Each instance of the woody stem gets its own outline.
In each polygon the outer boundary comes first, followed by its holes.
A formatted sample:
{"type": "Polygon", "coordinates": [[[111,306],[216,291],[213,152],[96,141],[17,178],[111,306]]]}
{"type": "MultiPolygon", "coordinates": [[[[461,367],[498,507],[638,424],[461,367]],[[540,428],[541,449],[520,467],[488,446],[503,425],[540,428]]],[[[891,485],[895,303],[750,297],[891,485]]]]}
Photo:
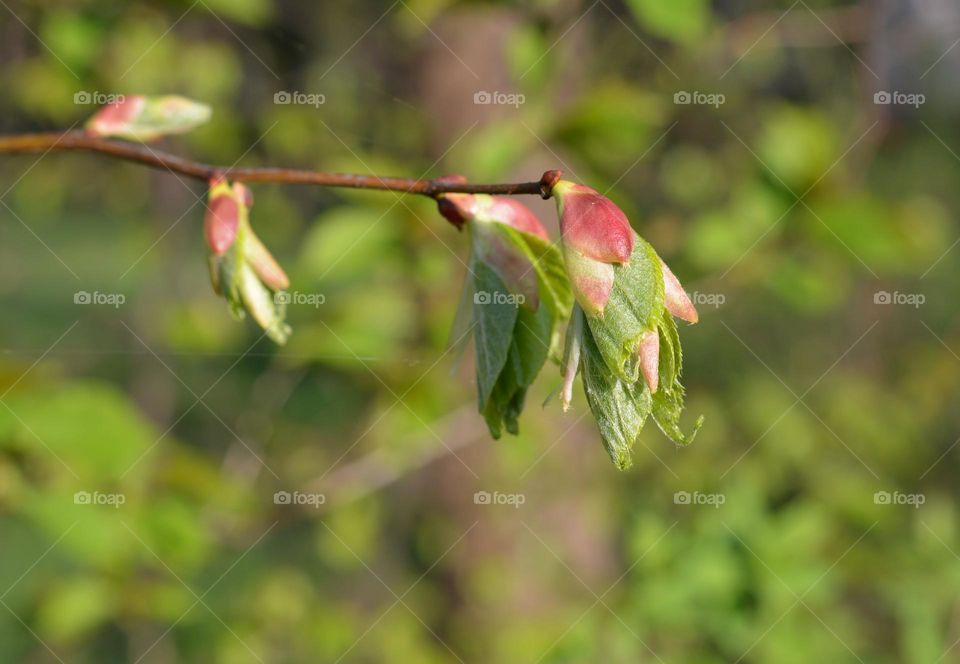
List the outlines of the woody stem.
{"type": "Polygon", "coordinates": [[[557,171],[548,171],[539,181],[493,184],[470,184],[459,178],[414,179],[279,168],[239,168],[211,165],[154,149],[146,145],[98,137],[81,130],[0,136],[0,154],[48,153],[52,151],[88,151],[205,181],[220,175],[234,181],[286,183],[402,192],[433,197],[445,193],[470,193],[512,195],[539,195],[548,199],[557,171]]]}

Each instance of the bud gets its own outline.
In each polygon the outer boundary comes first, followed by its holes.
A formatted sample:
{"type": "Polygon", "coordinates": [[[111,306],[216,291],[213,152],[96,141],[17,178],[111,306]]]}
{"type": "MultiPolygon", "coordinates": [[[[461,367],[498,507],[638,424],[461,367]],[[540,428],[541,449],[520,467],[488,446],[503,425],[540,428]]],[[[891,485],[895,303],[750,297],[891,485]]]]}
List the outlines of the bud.
{"type": "Polygon", "coordinates": [[[676,277],[665,263],[661,259],[661,265],[664,281],[664,305],[672,315],[693,324],[698,323],[698,314],[692,302],[676,277]]]}
{"type": "Polygon", "coordinates": [[[613,289],[614,275],[614,264],[628,264],[634,245],[634,232],[622,211],[608,199],[591,188],[560,179],[553,185],[552,192],[557,201],[564,257],[573,292],[584,311],[590,316],[601,316],[613,289]]]}
{"type": "Polygon", "coordinates": [[[625,263],[629,261],[633,248],[633,231],[625,215],[614,203],[591,188],[568,181],[562,180],[554,185],[552,191],[557,203],[563,243],[589,258],[606,263],[625,263]]]}
{"type": "Polygon", "coordinates": [[[130,95],[118,100],[100,109],[86,124],[87,132],[95,136],[108,137],[116,137],[137,141],[148,142],[165,135],[184,133],[209,120],[211,113],[210,106],[179,96],[148,97],[140,95],[130,95]]]}
{"type": "Polygon", "coordinates": [[[243,202],[242,196],[238,201],[237,195],[224,178],[218,177],[210,181],[207,210],[204,219],[204,230],[207,243],[215,255],[223,255],[235,241],[240,217],[240,207],[243,202]]]}

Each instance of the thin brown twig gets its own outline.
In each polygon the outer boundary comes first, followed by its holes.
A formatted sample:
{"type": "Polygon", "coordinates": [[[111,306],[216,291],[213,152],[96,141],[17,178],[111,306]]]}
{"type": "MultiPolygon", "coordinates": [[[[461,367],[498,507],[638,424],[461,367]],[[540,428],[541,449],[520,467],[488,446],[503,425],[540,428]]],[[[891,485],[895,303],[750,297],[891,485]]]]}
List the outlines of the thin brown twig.
{"type": "Polygon", "coordinates": [[[508,195],[538,195],[548,199],[557,171],[548,171],[540,181],[494,184],[470,184],[460,177],[444,177],[432,179],[417,179],[278,168],[231,168],[207,164],[150,148],[140,144],[98,137],[83,130],[0,136],[0,154],[44,153],[51,151],[89,151],[206,181],[221,176],[234,181],[286,183],[402,192],[433,197],[443,193],[474,193],[508,195]]]}

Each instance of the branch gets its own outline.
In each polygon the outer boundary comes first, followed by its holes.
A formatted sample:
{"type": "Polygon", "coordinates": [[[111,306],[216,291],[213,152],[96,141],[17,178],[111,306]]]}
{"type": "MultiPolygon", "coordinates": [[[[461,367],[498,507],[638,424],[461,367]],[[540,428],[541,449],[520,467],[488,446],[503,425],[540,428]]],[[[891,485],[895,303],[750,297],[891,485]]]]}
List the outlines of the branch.
{"type": "Polygon", "coordinates": [[[220,175],[234,181],[287,183],[403,192],[435,197],[443,193],[474,193],[508,195],[531,194],[549,198],[552,185],[558,176],[555,171],[548,171],[540,181],[502,184],[468,184],[461,178],[451,177],[431,179],[415,179],[276,168],[230,168],[207,164],[150,148],[146,145],[97,137],[82,130],[74,130],[61,133],[54,132],[0,136],[0,154],[42,153],[68,150],[89,151],[206,181],[220,175]]]}

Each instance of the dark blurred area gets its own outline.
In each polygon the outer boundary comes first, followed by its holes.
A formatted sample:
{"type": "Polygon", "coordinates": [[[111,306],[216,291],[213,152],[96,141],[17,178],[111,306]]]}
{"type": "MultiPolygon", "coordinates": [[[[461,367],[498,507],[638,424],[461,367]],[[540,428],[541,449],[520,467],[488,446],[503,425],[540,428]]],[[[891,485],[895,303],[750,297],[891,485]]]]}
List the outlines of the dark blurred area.
{"type": "MultiPolygon", "coordinates": [[[[921,663],[960,661],[960,533],[958,527],[960,345],[955,278],[960,261],[960,91],[960,9],[953,0],[793,1],[535,0],[527,3],[421,0],[297,3],[284,0],[0,1],[0,133],[78,128],[111,94],[182,94],[212,106],[212,122],[158,147],[210,163],[291,167],[413,177],[461,174],[477,182],[530,181],[552,167],[611,196],[689,288],[701,322],[682,329],[689,420],[707,419],[694,445],[679,450],[649,424],[636,445],[634,469],[620,474],[608,460],[581,392],[567,415],[549,397],[561,380],[549,366],[529,396],[519,436],[491,441],[476,408],[470,355],[459,366],[446,346],[464,275],[465,240],[420,197],[282,185],[256,185],[252,224],[288,270],[301,301],[288,309],[294,336],[284,348],[274,346],[248,321],[237,324],[209,286],[201,229],[203,183],[86,153],[0,156],[0,583],[0,662],[448,662],[921,663]]],[[[554,204],[529,197],[528,202],[556,236],[554,204]]]]}

